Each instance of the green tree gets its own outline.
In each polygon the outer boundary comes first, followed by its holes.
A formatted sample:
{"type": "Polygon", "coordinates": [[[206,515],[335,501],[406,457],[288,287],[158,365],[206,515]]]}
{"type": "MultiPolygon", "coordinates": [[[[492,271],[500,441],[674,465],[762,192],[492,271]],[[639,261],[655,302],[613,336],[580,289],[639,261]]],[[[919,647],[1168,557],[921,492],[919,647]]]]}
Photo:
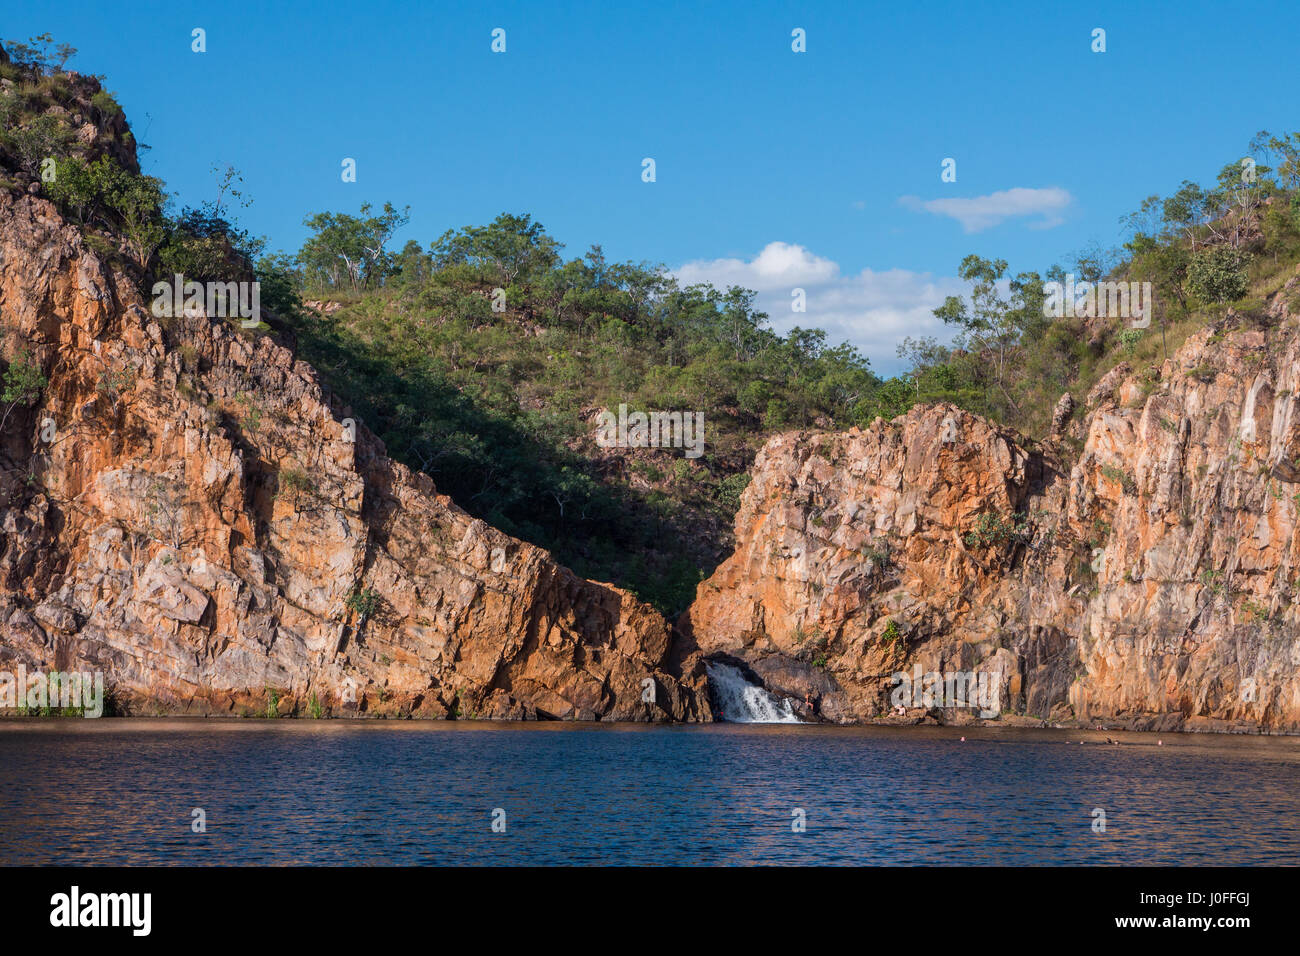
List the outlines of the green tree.
{"type": "Polygon", "coordinates": [[[1224,246],[1214,246],[1193,253],[1188,266],[1187,285],[1190,292],[1202,302],[1209,304],[1222,303],[1235,300],[1244,296],[1248,288],[1248,278],[1243,267],[1248,257],[1235,248],[1224,246]]]}
{"type": "Polygon", "coordinates": [[[42,113],[24,125],[0,131],[0,146],[16,160],[22,170],[34,178],[39,177],[43,161],[53,159],[63,152],[71,140],[71,134],[66,125],[52,113],[42,113]]]}
{"type": "Polygon", "coordinates": [[[400,252],[392,260],[392,275],[399,285],[410,287],[423,286],[433,274],[432,260],[430,255],[423,250],[419,242],[413,239],[407,241],[400,252]]]}
{"type": "MultiPolygon", "coordinates": [[[[1022,274],[1012,284],[1012,297],[1003,298],[997,286],[1006,274],[1007,264],[1003,259],[988,260],[973,254],[963,258],[958,271],[961,278],[973,284],[969,304],[961,297],[951,296],[933,313],[945,323],[959,327],[964,340],[992,359],[995,372],[994,383],[1006,401],[1014,408],[1015,404],[1007,387],[1009,365],[1027,322],[1029,302],[1016,302],[1013,297],[1026,297],[1030,280],[1022,274]]],[[[1040,296],[1042,282],[1038,283],[1040,296]]]]}
{"type": "Polygon", "coordinates": [[[248,232],[215,212],[215,204],[209,201],[198,208],[186,207],[180,215],[166,222],[166,236],[158,254],[157,278],[168,281],[175,273],[197,282],[245,280],[252,277],[251,264],[262,254],[266,241],[263,237],[252,237],[248,232]]]}
{"type": "Polygon", "coordinates": [[[504,286],[553,268],[558,262],[561,245],[545,233],[544,227],[529,216],[503,213],[485,227],[468,226],[458,230],[448,230],[432,244],[430,251],[438,268],[467,263],[484,271],[485,277],[504,286]]]}
{"type": "Polygon", "coordinates": [[[40,367],[34,360],[29,351],[23,350],[8,364],[3,377],[3,389],[0,393],[0,402],[5,405],[4,415],[0,419],[0,431],[2,431],[11,413],[20,405],[29,405],[39,397],[41,391],[48,383],[40,367]]]}
{"type": "Polygon", "coordinates": [[[62,71],[67,61],[76,55],[77,49],[67,44],[55,44],[52,35],[47,32],[30,38],[26,43],[11,39],[4,41],[4,46],[8,53],[12,62],[40,73],[46,73],[55,70],[62,71]]]}
{"type": "Polygon", "coordinates": [[[1197,184],[1185,180],[1173,195],[1161,203],[1162,227],[1167,234],[1180,236],[1187,241],[1191,249],[1195,251],[1198,238],[1198,231],[1209,217],[1214,200],[1209,193],[1197,184]]]}
{"type": "Polygon", "coordinates": [[[144,269],[167,234],[163,213],[164,197],[162,181],[156,178],[128,172],[107,156],[101,156],[90,164],[75,156],[55,161],[55,179],[46,186],[51,198],[79,222],[120,235],[132,259],[144,269]]]}
{"type": "Polygon", "coordinates": [[[394,233],[409,221],[409,206],[399,211],[388,201],[379,215],[370,215],[372,207],[368,203],[361,205],[359,217],[341,213],[320,213],[307,217],[303,223],[315,233],[303,244],[298,256],[309,281],[341,289],[345,284],[354,291],[380,285],[389,272],[391,263],[386,248],[394,233]]]}

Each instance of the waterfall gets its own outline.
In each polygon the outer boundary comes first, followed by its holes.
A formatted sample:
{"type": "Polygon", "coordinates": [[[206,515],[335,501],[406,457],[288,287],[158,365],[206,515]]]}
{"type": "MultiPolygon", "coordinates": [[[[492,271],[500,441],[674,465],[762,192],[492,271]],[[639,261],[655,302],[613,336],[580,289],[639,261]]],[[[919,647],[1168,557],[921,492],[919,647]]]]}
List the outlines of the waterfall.
{"type": "Polygon", "coordinates": [[[706,662],[708,677],[722,711],[722,719],[729,722],[746,723],[799,723],[801,719],[793,712],[789,698],[779,698],[762,688],[749,683],[738,668],[723,663],[706,662]]]}

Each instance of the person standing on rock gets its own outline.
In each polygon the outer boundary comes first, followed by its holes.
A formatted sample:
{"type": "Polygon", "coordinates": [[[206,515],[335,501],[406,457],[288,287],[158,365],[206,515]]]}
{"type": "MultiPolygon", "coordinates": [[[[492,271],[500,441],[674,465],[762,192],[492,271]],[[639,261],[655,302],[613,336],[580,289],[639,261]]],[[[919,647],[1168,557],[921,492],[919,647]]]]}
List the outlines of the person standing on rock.
{"type": "Polygon", "coordinates": [[[812,717],[816,717],[816,707],[815,703],[811,698],[811,693],[809,690],[805,695],[805,704],[807,716],[812,717]]]}

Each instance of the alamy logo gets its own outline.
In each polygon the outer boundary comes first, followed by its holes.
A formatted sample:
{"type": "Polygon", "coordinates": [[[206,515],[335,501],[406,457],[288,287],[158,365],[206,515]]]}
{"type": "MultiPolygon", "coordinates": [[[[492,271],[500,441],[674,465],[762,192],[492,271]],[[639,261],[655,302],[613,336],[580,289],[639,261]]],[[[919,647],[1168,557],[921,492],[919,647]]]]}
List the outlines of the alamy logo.
{"type": "Polygon", "coordinates": [[[183,314],[192,316],[201,315],[219,318],[240,318],[244,328],[254,328],[261,322],[259,282],[209,282],[185,281],[183,275],[176,273],[172,282],[158,281],[152,288],[153,300],[151,311],[156,318],[173,317],[183,314]]]}
{"type": "Polygon", "coordinates": [[[610,411],[602,411],[596,442],[601,448],[685,448],[685,458],[693,459],[702,456],[704,445],[704,412],[628,412],[627,404],[619,404],[617,415],[610,411]]]}
{"type": "Polygon", "coordinates": [[[900,671],[893,674],[891,680],[896,685],[891,695],[891,704],[895,707],[979,708],[981,718],[996,717],[1000,710],[1002,672],[922,672],[920,664],[916,664],[912,674],[900,671]]]}
{"type": "Polygon", "coordinates": [[[1078,317],[1097,317],[1131,319],[1131,328],[1144,329],[1150,326],[1154,303],[1151,283],[1105,281],[1076,283],[1074,275],[1069,273],[1064,282],[1055,281],[1044,283],[1043,315],[1049,318],[1078,317]]]}
{"type": "Polygon", "coordinates": [[[151,930],[151,893],[81,893],[78,886],[73,885],[68,893],[56,893],[51,898],[50,925],[61,928],[92,927],[129,927],[137,937],[149,936],[151,930]]]}
{"type": "Polygon", "coordinates": [[[104,691],[104,676],[102,672],[87,673],[55,671],[47,673],[34,672],[29,675],[25,667],[20,664],[17,674],[0,670],[0,711],[23,709],[30,711],[57,708],[64,710],[80,709],[86,718],[97,718],[103,715],[104,691]]]}

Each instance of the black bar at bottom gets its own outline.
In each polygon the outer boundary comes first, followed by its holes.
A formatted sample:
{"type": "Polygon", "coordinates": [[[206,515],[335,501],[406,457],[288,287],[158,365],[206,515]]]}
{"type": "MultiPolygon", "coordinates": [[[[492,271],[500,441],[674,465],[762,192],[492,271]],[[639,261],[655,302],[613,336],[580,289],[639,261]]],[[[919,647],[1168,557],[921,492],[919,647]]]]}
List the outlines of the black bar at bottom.
{"type": "Polygon", "coordinates": [[[715,935],[730,946],[747,937],[769,945],[821,946],[828,932],[859,938],[864,945],[909,940],[927,946],[1014,939],[1044,921],[1065,939],[1107,938],[1182,941],[1193,935],[1232,946],[1262,929],[1281,933],[1293,917],[1294,870],[1283,868],[671,868],[437,869],[355,868],[113,868],[0,868],[6,942],[34,936],[80,942],[119,941],[127,947],[182,944],[229,945],[294,944],[404,946],[403,939],[448,945],[463,933],[494,949],[510,944],[571,945],[578,938],[601,948],[693,944],[715,935]],[[118,924],[87,927],[89,921],[118,924]]]}

